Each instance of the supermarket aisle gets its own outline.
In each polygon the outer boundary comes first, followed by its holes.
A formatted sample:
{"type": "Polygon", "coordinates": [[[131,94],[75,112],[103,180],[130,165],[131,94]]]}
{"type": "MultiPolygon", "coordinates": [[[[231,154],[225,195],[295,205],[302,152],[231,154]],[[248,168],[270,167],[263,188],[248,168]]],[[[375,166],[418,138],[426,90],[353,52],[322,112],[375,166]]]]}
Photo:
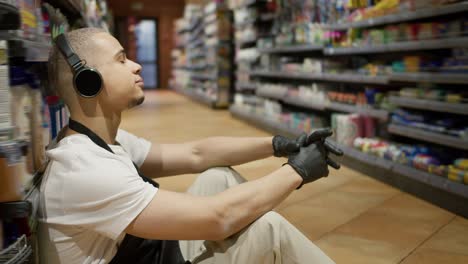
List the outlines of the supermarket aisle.
{"type": "MultiPolygon", "coordinates": [[[[347,168],[343,168],[337,172],[333,171],[329,177],[305,186],[300,190],[295,192],[276,209],[295,225],[338,263],[468,263],[468,220],[432,205],[347,168]]],[[[177,143],[212,136],[265,136],[269,134],[233,118],[228,111],[215,111],[195,103],[184,97],[169,91],[148,92],[145,103],[138,108],[130,111],[124,115],[122,127],[133,133],[151,140],[167,143],[177,143]]],[[[235,168],[249,180],[262,176],[280,167],[283,161],[276,158],[270,158],[265,160],[249,163],[235,168]]],[[[163,188],[182,192],[195,180],[196,175],[181,176],[159,180],[163,188]]]]}

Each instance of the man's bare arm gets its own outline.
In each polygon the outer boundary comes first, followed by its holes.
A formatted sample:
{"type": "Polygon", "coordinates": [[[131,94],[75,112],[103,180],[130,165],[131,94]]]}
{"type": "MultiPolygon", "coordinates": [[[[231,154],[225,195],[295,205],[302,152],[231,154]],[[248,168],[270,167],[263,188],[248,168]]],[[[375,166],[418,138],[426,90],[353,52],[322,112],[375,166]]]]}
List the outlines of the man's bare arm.
{"type": "Polygon", "coordinates": [[[272,141],[272,137],[247,137],[243,138],[225,137],[213,137],[202,140],[180,144],[159,144],[153,143],[151,148],[141,168],[142,173],[150,177],[159,177],[176,175],[190,173],[198,173],[212,167],[221,166],[233,166],[269,157],[273,154],[272,141]]]}
{"type": "Polygon", "coordinates": [[[288,165],[264,177],[235,186],[217,195],[206,197],[199,197],[185,194],[159,190],[151,202],[135,220],[127,227],[126,232],[135,236],[153,239],[178,240],[222,240],[239,231],[276,206],[301,184],[302,178],[288,165]]]}

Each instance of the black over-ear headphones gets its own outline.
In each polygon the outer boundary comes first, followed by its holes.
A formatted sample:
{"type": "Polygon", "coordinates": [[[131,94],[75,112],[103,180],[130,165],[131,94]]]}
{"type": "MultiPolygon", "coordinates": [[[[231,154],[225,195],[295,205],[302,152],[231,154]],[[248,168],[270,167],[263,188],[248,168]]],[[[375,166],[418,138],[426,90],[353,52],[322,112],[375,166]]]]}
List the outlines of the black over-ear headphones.
{"type": "Polygon", "coordinates": [[[74,51],[70,45],[67,38],[65,34],[61,34],[56,37],[55,41],[58,48],[65,58],[67,62],[71,68],[73,73],[73,83],[75,88],[80,95],[84,97],[94,97],[99,94],[102,88],[102,77],[98,70],[90,67],[86,66],[86,61],[80,59],[78,55],[74,51]]]}

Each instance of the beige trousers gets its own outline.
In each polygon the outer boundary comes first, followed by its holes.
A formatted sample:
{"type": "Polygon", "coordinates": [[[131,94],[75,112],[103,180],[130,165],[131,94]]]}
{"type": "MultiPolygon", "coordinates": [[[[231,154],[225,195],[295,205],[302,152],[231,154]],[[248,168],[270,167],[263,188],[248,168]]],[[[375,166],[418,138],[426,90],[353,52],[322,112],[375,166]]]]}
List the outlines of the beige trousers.
{"type": "MultiPolygon", "coordinates": [[[[280,264],[299,263],[303,264],[326,263],[328,264],[335,263],[298,230],[278,213],[272,211],[267,213],[238,233],[222,241],[181,241],[179,242],[182,253],[185,259],[190,261],[195,264],[280,264]]],[[[240,174],[230,168],[224,167],[210,169],[200,174],[188,191],[190,194],[202,196],[214,195],[231,187],[242,183],[246,181],[240,174]]]]}

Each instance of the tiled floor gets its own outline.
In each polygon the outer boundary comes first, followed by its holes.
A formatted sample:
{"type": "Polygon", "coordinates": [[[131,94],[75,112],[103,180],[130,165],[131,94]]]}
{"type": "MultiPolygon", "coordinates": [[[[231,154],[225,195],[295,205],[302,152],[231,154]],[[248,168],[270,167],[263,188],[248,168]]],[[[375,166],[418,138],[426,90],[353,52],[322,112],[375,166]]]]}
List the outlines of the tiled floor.
{"type": "MultiPolygon", "coordinates": [[[[386,263],[423,264],[442,263],[468,263],[468,220],[379,182],[356,171],[344,167],[338,171],[333,171],[329,177],[307,185],[292,194],[276,209],[338,263],[370,263],[375,264],[386,263]]],[[[183,142],[211,136],[266,136],[270,134],[231,117],[227,110],[213,110],[193,102],[184,97],[169,91],[147,93],[145,104],[126,113],[123,119],[122,127],[138,135],[156,142],[172,143],[183,142]]],[[[248,179],[254,179],[270,173],[279,167],[283,161],[276,158],[269,158],[264,160],[248,163],[234,168],[248,179]]],[[[178,177],[158,179],[163,188],[176,191],[185,191],[197,175],[185,175],[178,177]]]]}

